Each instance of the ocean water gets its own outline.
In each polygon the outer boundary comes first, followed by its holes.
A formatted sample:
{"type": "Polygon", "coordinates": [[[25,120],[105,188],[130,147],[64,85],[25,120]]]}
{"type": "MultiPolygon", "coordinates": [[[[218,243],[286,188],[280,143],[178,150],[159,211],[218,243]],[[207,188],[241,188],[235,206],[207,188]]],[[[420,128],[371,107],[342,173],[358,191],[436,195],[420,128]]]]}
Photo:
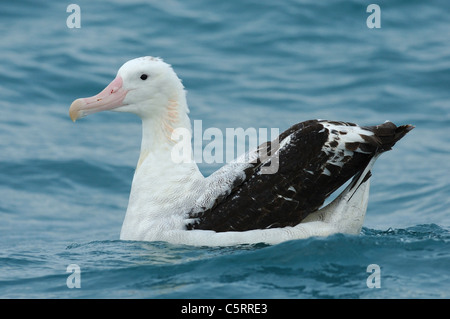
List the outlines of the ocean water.
{"type": "MultiPolygon", "coordinates": [[[[322,2],[307,0],[263,1],[143,1],[97,1],[77,0],[81,21],[80,28],[69,28],[67,6],[72,2],[3,1],[0,5],[0,256],[0,298],[361,298],[450,298],[450,41],[449,3],[445,0],[424,1],[402,0],[379,1],[381,28],[368,28],[366,7],[374,1],[335,0],[322,2]],[[390,120],[398,124],[412,124],[417,127],[377,162],[373,171],[371,195],[364,226],[360,236],[340,235],[291,241],[272,246],[263,244],[221,248],[195,247],[157,242],[119,241],[119,235],[127,204],[132,177],[139,153],[141,128],[139,119],[129,114],[106,112],[93,115],[73,124],[68,115],[68,108],[74,99],[98,93],[113,79],[119,67],[129,59],[146,55],[159,56],[172,65],[187,89],[191,120],[202,120],[203,128],[277,128],[281,131],[300,121],[317,118],[348,121],[364,125],[378,124],[390,120]],[[67,271],[71,264],[78,265],[79,272],[67,271]],[[80,282],[80,288],[68,288],[74,282],[80,282]],[[379,272],[373,271],[369,265],[377,265],[379,272]]],[[[223,164],[200,163],[201,171],[207,176],[223,164]]]]}

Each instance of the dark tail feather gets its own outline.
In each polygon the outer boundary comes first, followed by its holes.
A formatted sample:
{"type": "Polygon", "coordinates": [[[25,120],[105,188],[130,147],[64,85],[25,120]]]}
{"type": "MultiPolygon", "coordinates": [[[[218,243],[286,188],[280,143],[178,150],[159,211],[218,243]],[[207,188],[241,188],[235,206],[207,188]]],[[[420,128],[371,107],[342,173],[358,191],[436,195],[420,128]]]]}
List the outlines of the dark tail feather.
{"type": "Polygon", "coordinates": [[[395,144],[398,141],[406,135],[410,131],[415,127],[412,125],[406,125],[396,126],[393,122],[387,121],[381,125],[365,127],[364,128],[373,132],[378,144],[379,150],[381,152],[387,151],[391,149],[395,144]]]}

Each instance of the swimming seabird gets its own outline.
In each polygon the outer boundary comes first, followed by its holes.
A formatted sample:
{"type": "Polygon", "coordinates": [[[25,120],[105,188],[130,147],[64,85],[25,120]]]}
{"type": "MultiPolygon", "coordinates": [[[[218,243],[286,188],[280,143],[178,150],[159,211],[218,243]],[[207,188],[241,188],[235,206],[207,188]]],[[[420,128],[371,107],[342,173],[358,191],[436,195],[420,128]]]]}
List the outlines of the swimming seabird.
{"type": "Polygon", "coordinates": [[[119,69],[116,77],[103,91],[93,97],[76,99],[71,105],[69,113],[73,121],[92,113],[107,110],[134,113],[142,119],[142,138],[140,155],[133,179],[128,206],[120,235],[121,240],[165,241],[178,244],[201,245],[230,245],[261,242],[273,244],[288,240],[341,233],[357,234],[361,231],[368,202],[369,186],[372,166],[380,154],[391,149],[393,145],[414,127],[410,125],[397,126],[390,121],[374,126],[359,126],[348,122],[320,120],[310,120],[293,125],[274,140],[263,144],[243,156],[249,160],[242,160],[242,156],[205,178],[193,160],[174,161],[172,151],[177,142],[173,133],[182,130],[192,132],[184,87],[171,66],[158,57],[142,57],[128,61],[119,69]],[[327,206],[323,207],[325,200],[335,191],[349,180],[348,186],[327,206]],[[269,173],[263,171],[277,160],[277,171],[269,173]]]}

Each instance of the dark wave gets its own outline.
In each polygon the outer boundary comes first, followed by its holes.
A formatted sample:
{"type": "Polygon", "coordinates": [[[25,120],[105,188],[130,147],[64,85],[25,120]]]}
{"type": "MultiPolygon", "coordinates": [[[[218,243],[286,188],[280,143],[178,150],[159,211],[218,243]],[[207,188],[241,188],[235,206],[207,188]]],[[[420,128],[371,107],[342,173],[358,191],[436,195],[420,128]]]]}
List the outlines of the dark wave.
{"type": "MultiPolygon", "coordinates": [[[[57,254],[57,260],[49,261],[39,267],[54,269],[45,275],[19,279],[3,280],[0,284],[0,293],[4,296],[15,296],[21,288],[32,285],[36,296],[44,296],[58,298],[219,298],[434,298],[448,298],[449,294],[441,274],[450,266],[450,253],[447,248],[450,241],[450,230],[434,224],[424,224],[402,229],[379,230],[364,228],[360,236],[342,235],[291,241],[272,246],[259,244],[217,248],[206,247],[202,248],[158,242],[140,242],[113,240],[96,241],[69,244],[64,250],[57,254]],[[82,289],[69,291],[65,285],[65,267],[71,262],[81,267],[82,289]],[[372,264],[378,264],[381,270],[381,289],[369,289],[366,281],[370,274],[366,268],[372,264]]],[[[15,261],[12,266],[21,267],[21,262],[15,261]]]]}
{"type": "Polygon", "coordinates": [[[129,191],[134,170],[130,167],[109,165],[102,162],[96,162],[80,159],[66,160],[34,159],[30,159],[17,162],[0,162],[0,185],[5,184],[11,187],[32,192],[46,192],[57,189],[62,190],[73,190],[82,187],[104,189],[112,192],[125,193],[129,191]]]}

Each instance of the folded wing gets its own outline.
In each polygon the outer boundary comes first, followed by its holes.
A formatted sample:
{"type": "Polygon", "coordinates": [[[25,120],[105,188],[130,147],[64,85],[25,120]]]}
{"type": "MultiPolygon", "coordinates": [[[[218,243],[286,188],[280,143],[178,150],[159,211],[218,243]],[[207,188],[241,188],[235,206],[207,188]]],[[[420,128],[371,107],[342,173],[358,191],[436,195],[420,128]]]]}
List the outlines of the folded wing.
{"type": "Polygon", "coordinates": [[[389,121],[377,126],[361,127],[353,123],[319,120],[312,120],[296,124],[281,134],[277,140],[260,145],[257,149],[245,155],[248,161],[242,162],[243,157],[227,165],[208,177],[207,191],[198,199],[196,208],[189,213],[187,229],[213,230],[217,232],[234,231],[241,231],[279,227],[294,226],[301,222],[304,218],[321,207],[326,198],[357,173],[364,169],[374,156],[389,149],[413,127],[408,125],[398,127],[389,121]]]}

